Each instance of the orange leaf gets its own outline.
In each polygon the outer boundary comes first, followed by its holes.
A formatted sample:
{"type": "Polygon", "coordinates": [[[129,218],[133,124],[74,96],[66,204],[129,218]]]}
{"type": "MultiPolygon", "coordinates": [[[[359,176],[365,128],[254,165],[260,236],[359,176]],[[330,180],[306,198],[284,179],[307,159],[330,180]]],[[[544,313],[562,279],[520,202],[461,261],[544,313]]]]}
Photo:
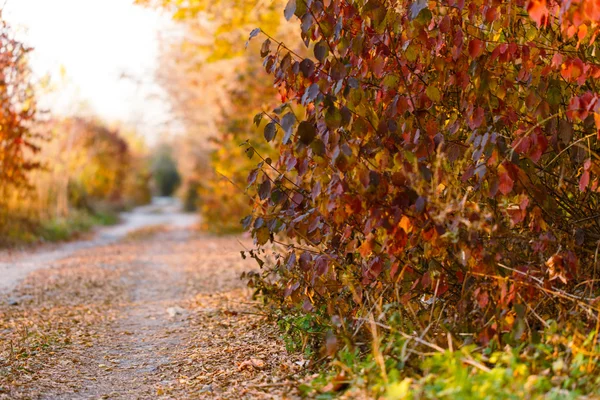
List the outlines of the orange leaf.
{"type": "Polygon", "coordinates": [[[546,0],[531,0],[527,6],[527,10],[530,16],[536,23],[539,27],[547,25],[548,21],[549,12],[547,6],[546,0]]]}
{"type": "Polygon", "coordinates": [[[600,114],[599,112],[595,112],[593,113],[598,135],[598,139],[600,139],[600,114]]]}
{"type": "Polygon", "coordinates": [[[399,224],[399,227],[405,231],[406,233],[410,233],[410,232],[412,229],[412,224],[409,218],[405,216],[403,216],[399,224]]]}

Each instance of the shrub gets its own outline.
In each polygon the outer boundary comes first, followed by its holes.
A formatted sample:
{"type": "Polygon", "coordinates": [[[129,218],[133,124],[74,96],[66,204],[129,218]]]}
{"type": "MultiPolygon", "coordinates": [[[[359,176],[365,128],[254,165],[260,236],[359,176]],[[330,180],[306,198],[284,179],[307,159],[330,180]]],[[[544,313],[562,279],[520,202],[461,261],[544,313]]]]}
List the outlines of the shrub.
{"type": "MultiPolygon", "coordinates": [[[[280,156],[253,169],[247,181],[257,192],[254,215],[244,220],[259,248],[249,253],[263,268],[263,274],[252,276],[250,283],[279,306],[315,314],[337,334],[336,344],[353,346],[368,339],[375,343],[369,321],[382,324],[394,309],[402,316],[399,327],[406,332],[416,331],[433,342],[446,339],[442,332],[465,335],[477,344],[513,344],[534,337],[550,317],[563,321],[576,319],[582,331],[596,329],[598,226],[598,141],[600,129],[600,106],[595,81],[600,75],[600,62],[595,47],[599,13],[596,2],[531,1],[527,2],[315,1],[289,0],[285,12],[287,19],[298,16],[302,38],[315,57],[302,57],[268,34],[262,45],[265,69],[273,76],[283,104],[267,115],[272,122],[265,129],[266,141],[277,141],[280,156]],[[301,115],[292,107],[305,107],[301,115]]],[[[256,28],[250,38],[262,33],[256,28]]]]}
{"type": "Polygon", "coordinates": [[[28,174],[28,186],[15,187],[2,199],[4,215],[0,222],[3,237],[0,242],[2,246],[33,242],[38,239],[49,240],[63,240],[100,223],[107,223],[116,218],[116,212],[126,207],[145,203],[150,200],[149,178],[145,160],[138,153],[133,151],[118,131],[109,129],[99,122],[77,118],[53,119],[36,126],[36,130],[52,132],[51,138],[44,143],[35,159],[44,167],[28,174]]]}
{"type": "MultiPolygon", "coordinates": [[[[271,112],[258,114],[254,120],[263,126],[265,140],[278,151],[274,157],[249,141],[244,151],[260,161],[247,177],[248,193],[254,194],[254,213],[243,220],[258,248],[244,254],[257,260],[263,271],[247,275],[250,284],[287,322],[310,321],[310,334],[321,346],[319,356],[337,356],[338,371],[347,369],[351,362],[341,358],[350,353],[370,363],[361,373],[366,376],[376,368],[382,381],[390,381],[387,364],[397,361],[397,351],[412,350],[404,376],[423,369],[431,371],[431,380],[399,380],[401,387],[438,397],[453,386],[438,383],[461,379],[468,395],[486,392],[490,381],[511,385],[507,371],[527,355],[519,343],[534,344],[553,318],[591,335],[595,347],[598,328],[597,256],[599,251],[598,142],[600,131],[600,104],[596,82],[600,74],[597,46],[600,6],[597,1],[536,0],[507,2],[484,1],[288,0],[283,15],[296,21],[308,55],[290,48],[267,29],[253,29],[249,38],[262,37],[263,68],[271,75],[281,103],[271,112]],[[453,340],[457,348],[516,348],[514,358],[485,366],[492,374],[470,375],[453,352],[421,362],[414,360],[422,348],[405,348],[406,338],[425,341],[442,350],[453,340]]],[[[593,393],[599,385],[573,380],[565,390],[593,393]]],[[[542,379],[538,394],[558,389],[560,382],[542,379]]],[[[223,156],[238,161],[240,152],[226,151],[229,141],[222,143],[223,156]]],[[[598,374],[593,349],[587,375],[598,374]]],[[[345,387],[344,379],[332,378],[334,386],[345,387]]],[[[291,341],[296,343],[298,330],[292,329],[291,341]]],[[[183,6],[182,16],[195,6],[183,6]]],[[[575,362],[574,374],[582,372],[575,362]]]]}

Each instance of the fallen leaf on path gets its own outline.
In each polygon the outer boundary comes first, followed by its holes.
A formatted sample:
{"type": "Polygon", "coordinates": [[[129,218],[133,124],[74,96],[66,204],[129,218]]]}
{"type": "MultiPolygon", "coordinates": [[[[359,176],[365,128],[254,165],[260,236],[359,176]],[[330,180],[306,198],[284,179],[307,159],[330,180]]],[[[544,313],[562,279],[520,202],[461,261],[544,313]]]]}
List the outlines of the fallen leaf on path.
{"type": "Polygon", "coordinates": [[[265,367],[265,363],[263,360],[255,358],[251,358],[251,359],[244,361],[243,362],[239,364],[238,369],[239,370],[241,371],[246,368],[262,369],[265,367]]]}

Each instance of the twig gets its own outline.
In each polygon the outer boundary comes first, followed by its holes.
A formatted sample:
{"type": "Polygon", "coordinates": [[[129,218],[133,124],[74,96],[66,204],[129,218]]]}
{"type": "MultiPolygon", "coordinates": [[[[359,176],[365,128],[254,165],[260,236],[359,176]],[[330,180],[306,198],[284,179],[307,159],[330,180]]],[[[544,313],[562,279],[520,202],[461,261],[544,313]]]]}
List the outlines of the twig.
{"type": "Polygon", "coordinates": [[[523,299],[523,302],[526,306],[543,325],[547,328],[549,328],[550,327],[548,323],[541,318],[535,311],[522,297],[520,293],[517,293],[517,294],[522,301],[523,299]]]}
{"type": "Polygon", "coordinates": [[[480,369],[481,370],[485,372],[491,372],[491,369],[482,364],[471,358],[465,358],[461,360],[465,363],[480,369]]]}
{"type": "Polygon", "coordinates": [[[245,388],[265,388],[272,387],[287,386],[291,386],[295,385],[295,382],[289,381],[285,382],[282,382],[266,384],[258,384],[246,385],[245,388]]]}

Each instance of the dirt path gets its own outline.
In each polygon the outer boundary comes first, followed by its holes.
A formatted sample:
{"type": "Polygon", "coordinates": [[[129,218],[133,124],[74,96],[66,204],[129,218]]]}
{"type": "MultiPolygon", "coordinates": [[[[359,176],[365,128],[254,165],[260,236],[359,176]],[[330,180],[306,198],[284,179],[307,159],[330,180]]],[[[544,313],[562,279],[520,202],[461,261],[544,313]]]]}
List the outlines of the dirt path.
{"type": "Polygon", "coordinates": [[[198,223],[197,215],[180,212],[181,206],[177,199],[157,197],[153,199],[152,203],[121,214],[122,223],[115,226],[98,229],[90,239],[71,242],[64,244],[43,246],[35,251],[0,251],[0,292],[10,291],[31,272],[41,269],[50,267],[53,262],[65,258],[78,251],[94,248],[113,243],[124,238],[132,232],[155,226],[161,226],[179,228],[190,228],[198,223]]]}
{"type": "Polygon", "coordinates": [[[292,376],[302,370],[303,360],[286,352],[274,323],[261,315],[239,276],[241,272],[253,269],[254,265],[241,260],[239,252],[246,243],[236,237],[214,237],[173,226],[169,229],[142,229],[116,242],[79,250],[51,263],[51,267],[35,270],[13,291],[0,297],[0,399],[111,399],[292,398],[296,396],[292,376]]]}

